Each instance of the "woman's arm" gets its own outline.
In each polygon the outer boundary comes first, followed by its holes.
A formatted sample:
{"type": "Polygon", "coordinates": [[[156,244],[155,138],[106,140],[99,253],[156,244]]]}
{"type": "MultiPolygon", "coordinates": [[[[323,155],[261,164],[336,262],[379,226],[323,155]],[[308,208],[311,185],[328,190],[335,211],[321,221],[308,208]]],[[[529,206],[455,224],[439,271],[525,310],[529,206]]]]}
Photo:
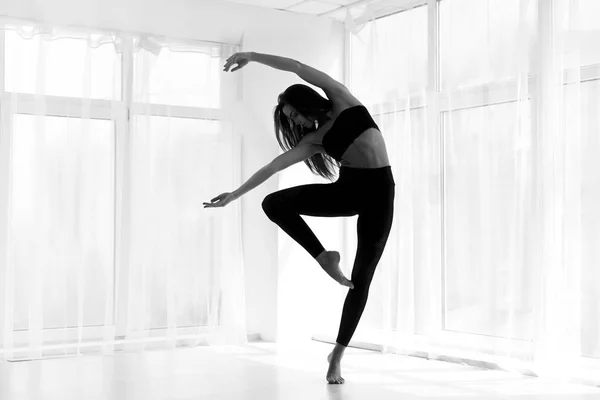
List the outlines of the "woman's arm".
{"type": "Polygon", "coordinates": [[[238,199],[246,193],[258,186],[267,180],[273,175],[277,172],[268,164],[260,169],[255,173],[243,184],[236,190],[232,193],[235,199],[238,199]]]}
{"type": "Polygon", "coordinates": [[[319,147],[307,142],[305,143],[300,143],[289,151],[287,151],[273,159],[270,163],[263,167],[251,177],[239,188],[232,193],[236,199],[263,183],[273,175],[287,168],[292,165],[305,160],[311,157],[319,152],[319,147]]]}
{"type": "Polygon", "coordinates": [[[241,68],[251,61],[257,62],[271,67],[277,69],[297,74],[300,78],[311,84],[321,88],[327,94],[346,96],[350,93],[343,84],[332,78],[327,74],[310,66],[290,58],[254,52],[248,52],[244,53],[236,53],[228,59],[225,68],[225,72],[235,63],[239,65],[231,71],[233,72],[241,68]]]}
{"type": "Polygon", "coordinates": [[[300,67],[301,63],[298,61],[290,58],[277,56],[273,55],[253,52],[249,52],[249,61],[254,61],[271,67],[277,69],[290,72],[296,73],[300,67]]]}

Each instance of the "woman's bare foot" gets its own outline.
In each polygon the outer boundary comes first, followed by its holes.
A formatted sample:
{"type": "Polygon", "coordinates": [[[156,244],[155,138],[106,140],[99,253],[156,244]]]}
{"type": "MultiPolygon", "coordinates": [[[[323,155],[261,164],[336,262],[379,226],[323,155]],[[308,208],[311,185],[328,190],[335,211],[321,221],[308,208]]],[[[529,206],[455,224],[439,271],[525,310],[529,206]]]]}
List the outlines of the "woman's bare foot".
{"type": "Polygon", "coordinates": [[[326,379],[330,384],[341,384],[345,383],[345,379],[341,377],[341,356],[334,356],[334,350],[328,355],[327,360],[329,364],[329,368],[327,372],[326,379]]]}
{"type": "Polygon", "coordinates": [[[339,266],[340,258],[339,252],[335,251],[323,251],[316,259],[327,274],[340,284],[348,287],[352,289],[354,286],[352,282],[345,277],[339,266]]]}

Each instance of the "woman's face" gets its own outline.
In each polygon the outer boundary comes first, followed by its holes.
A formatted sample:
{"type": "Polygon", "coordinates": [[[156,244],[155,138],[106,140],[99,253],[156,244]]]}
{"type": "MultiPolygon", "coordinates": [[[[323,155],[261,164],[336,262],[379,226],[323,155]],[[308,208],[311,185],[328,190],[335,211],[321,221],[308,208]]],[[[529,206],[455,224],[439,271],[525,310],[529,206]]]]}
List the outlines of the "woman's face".
{"type": "Polygon", "coordinates": [[[301,126],[305,128],[314,128],[314,120],[307,118],[298,112],[293,106],[286,104],[282,110],[283,112],[288,118],[291,121],[296,125],[301,126]]]}

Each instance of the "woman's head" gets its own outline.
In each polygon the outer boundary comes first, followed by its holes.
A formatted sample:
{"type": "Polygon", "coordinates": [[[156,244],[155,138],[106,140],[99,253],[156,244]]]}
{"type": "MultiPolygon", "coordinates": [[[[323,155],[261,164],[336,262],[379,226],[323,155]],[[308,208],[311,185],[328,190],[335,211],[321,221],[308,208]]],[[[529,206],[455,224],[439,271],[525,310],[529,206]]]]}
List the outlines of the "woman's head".
{"type": "Polygon", "coordinates": [[[283,114],[288,120],[292,125],[297,126],[303,130],[312,130],[315,126],[315,122],[316,118],[312,116],[306,116],[302,113],[295,107],[289,104],[283,103],[281,111],[283,114]]]}
{"type": "Polygon", "coordinates": [[[308,86],[301,84],[296,84],[289,87],[282,93],[278,96],[278,104],[275,109],[279,121],[285,126],[286,122],[292,128],[298,128],[306,133],[316,130],[315,121],[319,124],[323,123],[327,118],[327,113],[332,109],[332,104],[330,100],[325,98],[308,86]]]}
{"type": "MultiPolygon", "coordinates": [[[[276,137],[281,148],[286,151],[296,146],[304,136],[314,131],[328,120],[328,113],[332,107],[332,102],[322,96],[313,89],[303,84],[298,84],[288,87],[278,98],[278,103],[274,110],[274,117],[276,137]]],[[[317,154],[304,161],[311,171],[331,180],[334,176],[332,166],[340,166],[335,160],[324,154],[317,154]]]]}

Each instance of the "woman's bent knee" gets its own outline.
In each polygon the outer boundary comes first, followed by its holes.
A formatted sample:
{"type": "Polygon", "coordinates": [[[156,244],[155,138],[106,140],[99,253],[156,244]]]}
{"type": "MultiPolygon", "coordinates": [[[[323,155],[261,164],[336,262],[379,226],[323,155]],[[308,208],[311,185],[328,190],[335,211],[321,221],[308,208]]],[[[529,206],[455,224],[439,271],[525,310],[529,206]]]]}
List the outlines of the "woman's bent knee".
{"type": "Polygon", "coordinates": [[[267,195],[262,202],[262,208],[266,215],[270,218],[278,212],[281,208],[283,201],[282,197],[276,193],[272,193],[267,195]]]}

